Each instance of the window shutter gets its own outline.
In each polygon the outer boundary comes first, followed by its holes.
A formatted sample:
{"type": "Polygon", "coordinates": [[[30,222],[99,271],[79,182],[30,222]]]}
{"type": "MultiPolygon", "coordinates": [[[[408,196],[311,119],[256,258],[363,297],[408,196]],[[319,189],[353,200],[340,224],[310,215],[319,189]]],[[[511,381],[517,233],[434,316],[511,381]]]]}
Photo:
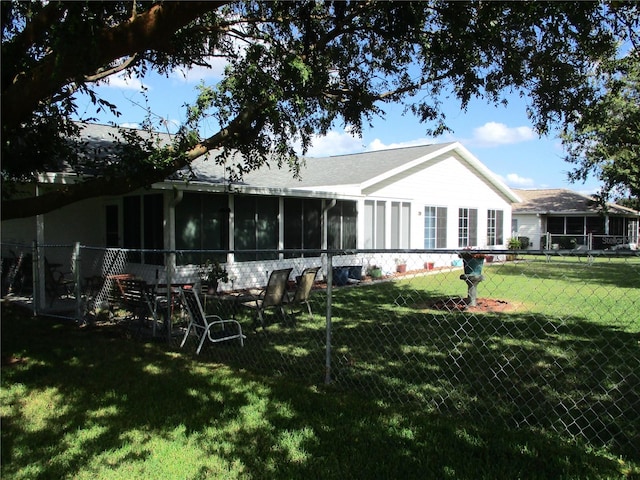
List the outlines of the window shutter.
{"type": "Polygon", "coordinates": [[[496,210],[496,245],[504,245],[504,212],[501,210],[496,210]]]}
{"type": "Polygon", "coordinates": [[[436,248],[447,248],[447,207],[438,207],[436,212],[437,218],[436,244],[436,248]]]}
{"type": "Polygon", "coordinates": [[[478,209],[469,209],[469,246],[477,246],[478,240],[478,209]]]}

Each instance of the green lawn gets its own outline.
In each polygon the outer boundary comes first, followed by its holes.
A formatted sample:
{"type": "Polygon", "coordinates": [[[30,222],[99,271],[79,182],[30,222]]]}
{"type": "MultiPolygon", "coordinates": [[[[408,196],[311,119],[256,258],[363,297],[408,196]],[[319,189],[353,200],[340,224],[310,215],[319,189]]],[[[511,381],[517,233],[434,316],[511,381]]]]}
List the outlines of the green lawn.
{"type": "Polygon", "coordinates": [[[595,445],[608,444],[624,455],[637,455],[640,438],[640,421],[637,412],[640,407],[640,356],[637,348],[640,335],[640,265],[637,260],[597,261],[592,265],[571,258],[548,264],[542,259],[530,258],[526,261],[486,267],[485,280],[479,287],[479,296],[505,300],[516,307],[512,311],[497,313],[436,311],[428,306],[438,299],[460,296],[466,290],[458,271],[339,291],[335,294],[333,343],[336,350],[333,373],[337,383],[352,389],[360,389],[408,406],[415,399],[427,410],[512,426],[526,426],[552,430],[584,439],[595,445]]]}
{"type": "Polygon", "coordinates": [[[316,321],[298,318],[297,326],[269,325],[267,334],[249,332],[244,350],[234,345],[208,346],[200,357],[164,344],[131,339],[120,328],[80,328],[48,319],[33,319],[12,305],[2,304],[2,479],[263,478],[636,478],[640,477],[640,455],[622,444],[594,446],[605,431],[613,430],[619,439],[638,439],[638,320],[640,268],[637,263],[598,262],[595,269],[577,262],[550,265],[538,261],[489,267],[479,294],[518,303],[521,308],[505,314],[477,314],[441,312],[425,307],[432,299],[463,294],[458,272],[408,278],[402,281],[335,290],[332,371],[332,385],[324,387],[324,320],[321,313],[323,292],[316,292],[316,321]],[[557,427],[571,417],[577,419],[563,430],[557,427]]]}

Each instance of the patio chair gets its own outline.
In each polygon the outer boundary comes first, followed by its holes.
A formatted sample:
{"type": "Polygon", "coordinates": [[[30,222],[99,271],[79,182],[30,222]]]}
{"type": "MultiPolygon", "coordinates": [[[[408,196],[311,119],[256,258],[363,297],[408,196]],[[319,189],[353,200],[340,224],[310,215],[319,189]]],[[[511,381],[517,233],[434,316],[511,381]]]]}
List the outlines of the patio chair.
{"type": "Polygon", "coordinates": [[[256,310],[256,320],[263,328],[265,327],[264,316],[265,310],[269,308],[273,308],[280,311],[284,320],[288,319],[284,308],[284,304],[287,291],[287,283],[293,268],[288,268],[271,271],[267,285],[256,298],[248,302],[245,302],[241,305],[256,310]]]}
{"type": "Polygon", "coordinates": [[[45,256],[44,262],[45,266],[44,270],[45,290],[46,295],[49,299],[49,306],[51,307],[56,299],[68,298],[73,295],[75,287],[75,280],[69,278],[62,272],[56,268],[60,265],[50,263],[45,256]]]}
{"type": "Polygon", "coordinates": [[[310,318],[313,318],[311,307],[309,301],[311,289],[315,281],[317,273],[320,269],[320,267],[311,267],[305,269],[297,279],[297,284],[295,292],[291,295],[289,294],[285,299],[286,303],[289,305],[291,314],[293,315],[293,310],[295,305],[306,305],[310,318]]]}
{"type": "Polygon", "coordinates": [[[232,319],[223,319],[216,315],[205,315],[204,311],[196,291],[192,288],[180,288],[180,298],[188,313],[190,320],[186,332],[180,345],[181,349],[184,345],[192,329],[200,340],[195,354],[199,354],[206,339],[213,343],[216,343],[230,340],[239,339],[240,346],[244,346],[244,337],[240,323],[232,319]],[[232,330],[228,328],[231,325],[232,330]]]}

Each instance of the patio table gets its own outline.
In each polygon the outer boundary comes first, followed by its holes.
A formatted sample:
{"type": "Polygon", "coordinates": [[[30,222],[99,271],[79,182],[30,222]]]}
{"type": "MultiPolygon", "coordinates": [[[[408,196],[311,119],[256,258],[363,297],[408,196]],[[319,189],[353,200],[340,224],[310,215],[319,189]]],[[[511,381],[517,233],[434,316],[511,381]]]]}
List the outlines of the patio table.
{"type": "MultiPolygon", "coordinates": [[[[150,284],[156,305],[156,308],[168,308],[169,312],[169,318],[172,318],[176,307],[181,305],[180,300],[180,290],[183,288],[194,288],[194,282],[174,282],[169,285],[162,283],[150,284]],[[169,292],[169,287],[170,289],[170,295],[169,292]]],[[[167,331],[168,335],[170,335],[171,331],[167,331]]]]}
{"type": "Polygon", "coordinates": [[[236,314],[243,303],[255,300],[259,295],[262,289],[250,289],[212,294],[204,294],[204,308],[206,313],[211,313],[216,314],[223,318],[228,318],[235,319],[236,314]]]}

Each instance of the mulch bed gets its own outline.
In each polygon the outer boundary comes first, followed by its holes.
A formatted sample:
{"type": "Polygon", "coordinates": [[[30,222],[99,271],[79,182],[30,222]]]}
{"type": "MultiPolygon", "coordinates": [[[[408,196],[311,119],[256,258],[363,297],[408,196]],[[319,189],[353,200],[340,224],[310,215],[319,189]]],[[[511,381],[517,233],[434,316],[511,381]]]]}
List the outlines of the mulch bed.
{"type": "Polygon", "coordinates": [[[474,312],[495,313],[512,311],[517,309],[517,305],[499,299],[483,298],[477,298],[477,306],[468,306],[465,298],[459,297],[451,297],[439,299],[426,303],[415,305],[419,309],[428,309],[444,311],[461,311],[474,312]]]}

